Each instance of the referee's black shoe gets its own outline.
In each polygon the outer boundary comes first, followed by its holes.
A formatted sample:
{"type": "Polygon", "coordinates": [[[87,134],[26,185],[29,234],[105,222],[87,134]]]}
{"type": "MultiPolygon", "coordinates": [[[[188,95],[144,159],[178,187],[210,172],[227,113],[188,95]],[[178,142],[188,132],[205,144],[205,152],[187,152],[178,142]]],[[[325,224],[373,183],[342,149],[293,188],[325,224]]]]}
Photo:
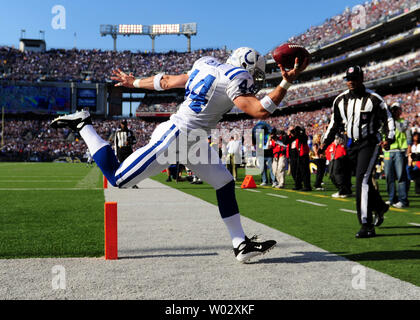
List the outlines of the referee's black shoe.
{"type": "Polygon", "coordinates": [[[384,215],[389,209],[389,205],[387,204],[386,203],[382,209],[377,211],[375,217],[375,224],[374,222],[375,227],[379,227],[384,221],[384,215]]]}
{"type": "Polygon", "coordinates": [[[372,225],[363,224],[361,228],[357,234],[355,235],[357,239],[358,238],[368,238],[375,237],[376,235],[375,231],[375,227],[372,225]]]}

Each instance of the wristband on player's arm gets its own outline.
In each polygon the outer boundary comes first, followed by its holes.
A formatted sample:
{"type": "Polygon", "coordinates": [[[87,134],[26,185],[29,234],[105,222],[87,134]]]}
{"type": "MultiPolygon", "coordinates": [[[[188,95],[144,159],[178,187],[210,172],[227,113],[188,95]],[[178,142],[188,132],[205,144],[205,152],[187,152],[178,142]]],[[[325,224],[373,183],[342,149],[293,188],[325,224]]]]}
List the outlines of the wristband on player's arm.
{"type": "Polygon", "coordinates": [[[160,82],[160,81],[165,74],[166,73],[160,73],[154,76],[154,78],[153,83],[154,81],[154,89],[157,91],[161,91],[165,90],[161,87],[160,82]]]}
{"type": "Polygon", "coordinates": [[[278,106],[276,105],[268,95],[265,96],[265,97],[260,100],[260,102],[264,109],[268,111],[271,114],[276,110],[278,106]]]}
{"type": "Polygon", "coordinates": [[[136,88],[140,88],[140,80],[142,79],[137,79],[133,82],[133,86],[136,88]]]}
{"type": "Polygon", "coordinates": [[[279,86],[286,90],[288,90],[292,84],[286,80],[284,79],[283,79],[280,84],[279,86]]]}

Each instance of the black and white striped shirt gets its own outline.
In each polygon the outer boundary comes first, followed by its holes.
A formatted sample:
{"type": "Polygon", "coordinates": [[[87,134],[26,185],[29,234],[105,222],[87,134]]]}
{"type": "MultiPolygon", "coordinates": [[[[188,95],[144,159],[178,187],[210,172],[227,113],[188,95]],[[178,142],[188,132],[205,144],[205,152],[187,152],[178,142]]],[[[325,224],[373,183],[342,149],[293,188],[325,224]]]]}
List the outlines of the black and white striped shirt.
{"type": "Polygon", "coordinates": [[[132,147],[132,145],[136,144],[136,139],[132,131],[127,129],[128,130],[124,130],[118,129],[115,134],[115,138],[114,142],[115,150],[116,150],[123,147],[132,147]]]}
{"type": "Polygon", "coordinates": [[[381,128],[388,140],[393,141],[395,136],[395,124],[388,107],[382,97],[370,90],[366,89],[357,94],[348,90],[337,96],[333,103],[333,114],[329,125],[324,137],[323,143],[327,146],[333,141],[337,133],[345,131],[348,137],[354,141],[361,140],[372,137],[377,137],[381,128]]]}

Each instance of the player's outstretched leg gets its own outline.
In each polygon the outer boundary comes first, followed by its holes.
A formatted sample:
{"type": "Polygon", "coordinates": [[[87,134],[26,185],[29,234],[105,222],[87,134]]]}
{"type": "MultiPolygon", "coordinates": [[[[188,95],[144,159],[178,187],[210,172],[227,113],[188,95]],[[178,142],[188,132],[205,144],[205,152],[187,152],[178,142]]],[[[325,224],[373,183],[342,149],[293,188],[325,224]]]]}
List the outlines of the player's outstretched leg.
{"type": "Polygon", "coordinates": [[[110,145],[97,134],[92,125],[91,117],[89,111],[80,111],[75,113],[58,117],[51,122],[50,126],[53,128],[63,128],[68,127],[74,131],[78,131],[87,145],[94,160],[109,182],[114,186],[116,186],[115,172],[119,168],[120,164],[117,159],[110,145]]]}
{"type": "Polygon", "coordinates": [[[243,230],[240,213],[237,203],[235,193],[235,182],[232,176],[226,168],[220,161],[218,155],[214,149],[208,146],[208,150],[209,160],[207,164],[193,164],[189,163],[188,167],[194,171],[200,178],[210,184],[215,189],[218,203],[219,211],[231,237],[235,255],[237,260],[241,262],[246,262],[256,256],[266,253],[275,246],[276,241],[272,240],[264,241],[257,240],[256,237],[247,238],[243,230]],[[211,159],[217,159],[218,163],[212,163],[211,159]]]}
{"type": "Polygon", "coordinates": [[[235,182],[233,180],[221,188],[217,189],[216,192],[218,203],[220,213],[225,224],[226,225],[231,236],[235,255],[237,260],[241,262],[246,262],[256,256],[267,253],[270,250],[276,245],[276,241],[274,240],[261,241],[255,236],[251,238],[246,237],[242,228],[239,211],[235,195],[235,182]]]}
{"type": "Polygon", "coordinates": [[[110,145],[98,135],[92,125],[89,112],[85,111],[81,111],[73,114],[62,116],[52,121],[51,128],[59,128],[68,127],[79,132],[81,136],[87,145],[94,160],[105,176],[112,185],[121,188],[129,188],[146,178],[161,171],[167,165],[161,164],[157,161],[158,155],[166,150],[171,143],[177,138],[179,131],[174,124],[168,122],[159,125],[153,134],[149,144],[137,150],[128,157],[125,161],[120,164],[117,159],[110,145]]]}

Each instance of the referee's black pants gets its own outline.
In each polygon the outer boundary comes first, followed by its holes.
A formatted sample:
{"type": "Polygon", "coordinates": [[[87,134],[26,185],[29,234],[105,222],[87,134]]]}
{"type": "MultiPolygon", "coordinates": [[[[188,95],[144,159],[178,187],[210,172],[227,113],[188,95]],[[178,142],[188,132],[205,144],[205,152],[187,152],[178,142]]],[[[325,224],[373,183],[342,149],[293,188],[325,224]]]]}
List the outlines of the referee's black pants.
{"type": "Polygon", "coordinates": [[[128,146],[124,146],[117,149],[117,157],[119,162],[121,163],[133,153],[133,152],[132,148],[128,146]]]}
{"type": "Polygon", "coordinates": [[[357,142],[351,144],[348,150],[349,162],[355,168],[356,178],[356,198],[357,214],[359,222],[362,224],[373,225],[373,212],[375,212],[383,209],[386,204],[382,199],[378,191],[373,185],[372,178],[372,174],[380,151],[380,147],[376,139],[368,140],[357,142]]]}

